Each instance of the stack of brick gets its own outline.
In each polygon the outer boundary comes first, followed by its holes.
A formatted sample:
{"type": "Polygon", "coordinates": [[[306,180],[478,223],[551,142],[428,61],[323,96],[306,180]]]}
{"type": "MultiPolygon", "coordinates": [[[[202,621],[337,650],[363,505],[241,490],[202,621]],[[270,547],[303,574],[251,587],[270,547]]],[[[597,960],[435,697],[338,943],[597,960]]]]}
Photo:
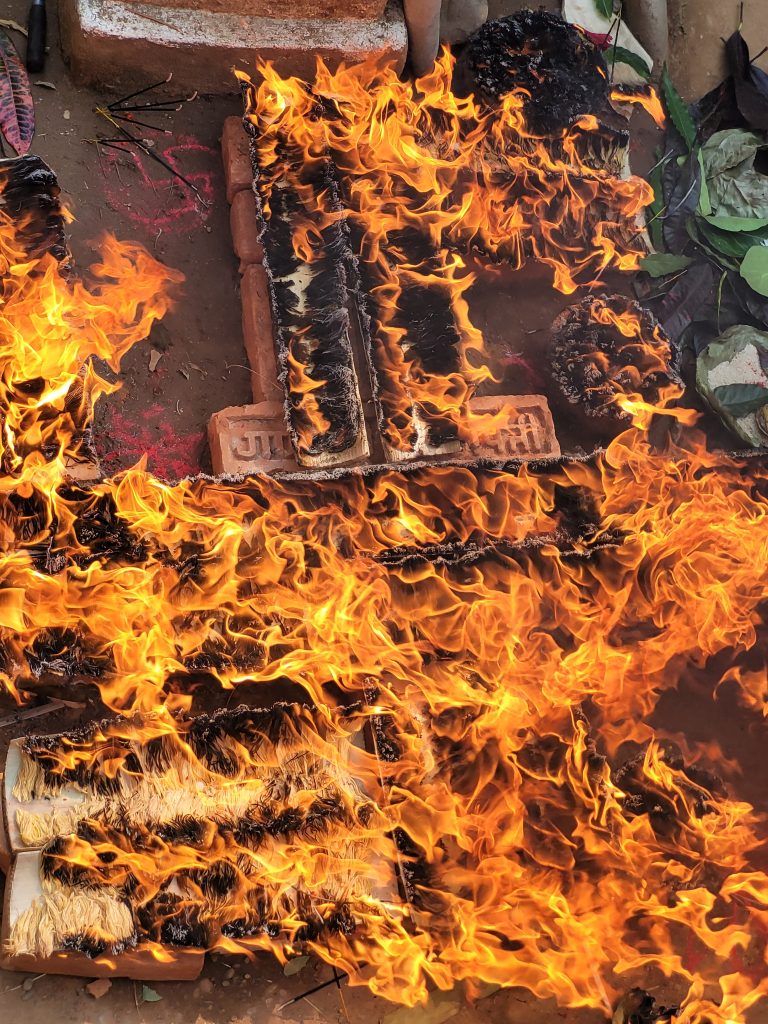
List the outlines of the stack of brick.
{"type": "Polygon", "coordinates": [[[239,262],[242,311],[243,340],[250,369],[253,404],[227,408],[213,415],[209,424],[209,440],[214,471],[218,474],[234,475],[251,472],[297,469],[284,418],[283,392],[278,380],[278,368],[273,336],[268,279],[262,262],[264,256],[253,188],[253,172],[249,150],[249,140],[240,117],[230,117],[225,120],[222,136],[222,149],[227,197],[230,207],[230,220],[234,251],[239,262]]]}
{"type": "Polygon", "coordinates": [[[238,90],[231,70],[233,65],[253,73],[259,60],[271,60],[281,73],[312,77],[318,55],[332,66],[376,56],[403,65],[408,47],[401,0],[294,0],[289,4],[275,0],[59,0],[62,47],[78,82],[120,88],[164,79],[172,71],[175,88],[196,89],[202,93],[230,93],[238,90]]]}
{"type": "MultiPolygon", "coordinates": [[[[214,472],[218,475],[236,475],[280,471],[296,472],[300,468],[287,432],[283,389],[278,380],[278,363],[274,338],[268,276],[263,264],[264,253],[260,238],[261,229],[253,187],[253,169],[250,151],[250,140],[239,117],[230,117],[225,122],[222,137],[222,150],[234,252],[239,262],[244,346],[251,371],[253,404],[227,408],[213,415],[209,424],[209,438],[214,472]]],[[[493,437],[485,438],[452,455],[457,461],[483,459],[500,461],[556,458],[560,452],[548,403],[542,395],[475,396],[468,404],[472,415],[499,415],[503,409],[512,410],[515,415],[500,418],[501,426],[493,437]]]]}

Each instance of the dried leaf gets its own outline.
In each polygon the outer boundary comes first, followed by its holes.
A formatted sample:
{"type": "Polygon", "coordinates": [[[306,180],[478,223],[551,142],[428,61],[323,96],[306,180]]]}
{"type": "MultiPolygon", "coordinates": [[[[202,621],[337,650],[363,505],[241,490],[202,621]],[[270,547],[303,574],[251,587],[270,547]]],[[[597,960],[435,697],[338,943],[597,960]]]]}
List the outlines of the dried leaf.
{"type": "Polygon", "coordinates": [[[714,272],[709,262],[701,261],[691,267],[681,279],[676,282],[664,298],[657,315],[665,331],[673,341],[677,340],[703,307],[711,300],[714,284],[714,272]]]}
{"type": "Polygon", "coordinates": [[[40,87],[51,90],[56,90],[56,85],[52,82],[40,80],[41,81],[35,81],[35,86],[40,87]]]}
{"type": "Polygon", "coordinates": [[[0,28],[0,129],[11,147],[20,157],[28,152],[35,130],[35,115],[29,80],[25,69],[20,57],[7,33],[0,28]]]}
{"type": "Polygon", "coordinates": [[[748,47],[740,32],[735,31],[726,42],[726,54],[734,85],[737,105],[740,113],[751,128],[768,131],[768,77],[762,72],[751,64],[748,47]]]}
{"type": "Polygon", "coordinates": [[[655,253],[641,258],[640,263],[641,269],[654,278],[665,276],[687,268],[693,261],[690,257],[668,253],[655,253]]]}
{"type": "Polygon", "coordinates": [[[768,217],[768,177],[755,170],[753,165],[757,151],[766,144],[760,135],[741,129],[728,129],[713,134],[702,147],[701,151],[705,175],[707,179],[713,212],[721,216],[754,217],[759,218],[768,217]]]}
{"type": "Polygon", "coordinates": [[[283,972],[285,976],[292,976],[300,973],[307,964],[309,960],[308,955],[303,955],[290,960],[284,965],[283,972]]]}
{"type": "Polygon", "coordinates": [[[768,247],[761,245],[755,245],[748,250],[741,264],[740,275],[754,291],[763,296],[768,296],[768,247]]]}
{"type": "Polygon", "coordinates": [[[693,147],[697,133],[696,125],[687,107],[672,83],[668,70],[665,65],[662,75],[662,91],[667,111],[673,124],[684,140],[689,150],[693,147]]]}
{"type": "Polygon", "coordinates": [[[149,372],[155,372],[157,366],[159,362],[163,355],[163,353],[155,348],[150,349],[149,368],[149,372]]]}
{"type": "Polygon", "coordinates": [[[679,168],[675,160],[670,160],[664,167],[665,192],[669,197],[666,211],[663,217],[663,239],[666,247],[670,252],[679,253],[686,247],[689,241],[688,222],[698,208],[701,182],[702,178],[700,165],[697,158],[689,157],[679,168]]]}
{"type": "Polygon", "coordinates": [[[381,1024],[441,1024],[460,1012],[461,1004],[455,997],[451,999],[451,993],[438,991],[431,995],[429,1001],[425,1007],[418,1006],[411,1008],[403,1007],[385,1016],[381,1024]]]}
{"type": "Polygon", "coordinates": [[[6,28],[18,32],[26,37],[28,36],[28,32],[27,28],[18,22],[12,19],[0,19],[0,27],[6,28]]]}
{"type": "Polygon", "coordinates": [[[162,997],[152,988],[144,983],[142,986],[142,1002],[154,1002],[161,1001],[162,997]]]}
{"type": "Polygon", "coordinates": [[[105,978],[101,978],[90,983],[85,986],[85,991],[94,998],[97,999],[102,998],[112,988],[112,983],[110,979],[105,978]]]}

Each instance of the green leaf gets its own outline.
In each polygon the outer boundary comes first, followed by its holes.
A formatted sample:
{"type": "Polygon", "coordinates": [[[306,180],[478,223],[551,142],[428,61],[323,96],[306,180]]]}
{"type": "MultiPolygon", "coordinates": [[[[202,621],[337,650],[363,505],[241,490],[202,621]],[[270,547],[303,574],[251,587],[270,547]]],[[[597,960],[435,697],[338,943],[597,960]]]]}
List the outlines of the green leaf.
{"type": "Polygon", "coordinates": [[[161,1001],[162,998],[154,989],[143,983],[142,990],[142,1002],[154,1002],[161,1001]]]}
{"type": "Polygon", "coordinates": [[[308,955],[302,955],[287,961],[287,962],[284,966],[283,971],[285,976],[291,976],[300,973],[307,964],[309,960],[308,955]]]}
{"type": "Polygon", "coordinates": [[[640,258],[641,269],[648,273],[651,277],[658,278],[687,268],[693,261],[690,257],[665,253],[655,253],[640,258]]]}
{"type": "Polygon", "coordinates": [[[768,389],[755,384],[741,383],[734,383],[714,387],[712,393],[717,403],[721,406],[733,417],[737,419],[750,414],[768,403],[768,389]]]}
{"type": "Polygon", "coordinates": [[[761,135],[741,129],[730,129],[715,133],[702,147],[701,152],[713,210],[718,216],[746,217],[759,219],[768,218],[768,177],[754,169],[755,154],[766,145],[761,135]]]}
{"type": "Polygon", "coordinates": [[[610,20],[613,16],[613,0],[595,0],[595,7],[598,13],[603,17],[610,20]]]}
{"type": "Polygon", "coordinates": [[[707,217],[712,214],[712,210],[710,197],[701,149],[697,151],[697,158],[701,173],[701,179],[698,208],[701,214],[707,217]]]}
{"type": "Polygon", "coordinates": [[[755,232],[768,226],[768,217],[759,218],[753,217],[744,217],[713,215],[709,215],[704,218],[708,223],[722,231],[740,232],[744,231],[751,232],[755,232]]]}
{"type": "Polygon", "coordinates": [[[718,253],[741,261],[752,247],[759,246],[762,241],[762,235],[745,232],[722,231],[711,225],[705,220],[699,220],[698,227],[702,235],[718,253]]]}
{"type": "Polygon", "coordinates": [[[662,91],[667,111],[674,125],[684,140],[689,150],[693,147],[697,133],[696,126],[686,105],[672,83],[667,67],[665,65],[662,75],[662,91]]]}
{"type": "Polygon", "coordinates": [[[646,81],[649,81],[651,76],[651,69],[642,57],[638,54],[624,47],[616,45],[617,46],[611,46],[609,51],[612,57],[612,62],[625,64],[632,68],[638,75],[646,81]]]}
{"type": "Polygon", "coordinates": [[[768,296],[768,247],[761,245],[755,245],[748,250],[740,266],[740,275],[754,291],[763,296],[768,296]]]}

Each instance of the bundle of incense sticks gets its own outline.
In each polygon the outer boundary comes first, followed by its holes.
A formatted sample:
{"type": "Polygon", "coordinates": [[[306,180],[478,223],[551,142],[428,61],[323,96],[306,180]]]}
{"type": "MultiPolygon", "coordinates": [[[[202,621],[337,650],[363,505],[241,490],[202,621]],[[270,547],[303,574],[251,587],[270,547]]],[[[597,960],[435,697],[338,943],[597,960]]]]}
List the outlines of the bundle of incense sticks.
{"type": "MultiPolygon", "coordinates": [[[[256,124],[246,118],[245,125],[251,135],[255,198],[263,223],[264,266],[268,274],[281,381],[286,393],[287,422],[300,465],[324,468],[368,457],[369,451],[363,420],[363,409],[353,357],[348,306],[348,281],[352,257],[333,165],[323,146],[311,145],[309,151],[283,127],[279,117],[256,124]]],[[[307,125],[312,127],[314,99],[302,90],[295,99],[308,113],[307,125]]]]}
{"type": "Polygon", "coordinates": [[[9,843],[17,858],[9,886],[3,932],[5,965],[26,970],[31,958],[46,970],[53,958],[74,954],[86,959],[115,958],[141,949],[281,948],[289,954],[321,938],[326,943],[355,931],[362,915],[385,913],[380,897],[389,882],[381,855],[389,842],[381,815],[350,772],[357,724],[298,705],[279,705],[268,710],[242,707],[186,720],[155,717],[94,725],[82,731],[16,741],[9,754],[5,794],[9,843]]]}

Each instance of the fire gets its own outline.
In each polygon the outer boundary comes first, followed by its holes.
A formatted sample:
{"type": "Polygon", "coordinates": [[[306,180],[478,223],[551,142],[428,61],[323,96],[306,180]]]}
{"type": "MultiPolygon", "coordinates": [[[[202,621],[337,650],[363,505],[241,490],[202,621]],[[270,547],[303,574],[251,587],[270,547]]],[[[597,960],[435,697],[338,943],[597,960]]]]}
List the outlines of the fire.
{"type": "MultiPolygon", "coordinates": [[[[555,138],[539,138],[526,130],[521,93],[507,95],[500,111],[489,112],[471,97],[459,98],[451,88],[455,60],[446,50],[430,73],[414,83],[401,81],[392,68],[366,63],[331,71],[320,61],[311,90],[297,79],[284,79],[269,65],[261,66],[258,86],[238,71],[254,133],[267,221],[274,188],[295,187],[308,212],[306,229],[294,232],[294,253],[311,264],[319,225],[339,218],[335,188],[311,196],[306,182],[324,161],[336,169],[362,286],[367,298],[382,435],[393,453],[407,452],[425,429],[433,449],[460,438],[490,436],[497,423],[469,412],[468,400],[479,384],[494,379],[481,336],[468,319],[464,295],[474,282],[460,253],[473,248],[520,268],[530,257],[552,266],[554,286],[565,294],[593,281],[610,268],[636,270],[645,245],[634,221],[653,197],[649,186],[639,178],[624,177],[618,134],[585,115],[555,138]],[[413,338],[420,315],[437,321],[430,329],[440,337],[442,370],[413,338]]],[[[297,333],[290,342],[289,365],[313,367],[313,351],[297,333]]],[[[317,417],[309,417],[309,435],[317,428],[317,417]]]]}
{"type": "MultiPolygon", "coordinates": [[[[412,1005],[462,980],[520,986],[567,1007],[610,1008],[648,970],[670,979],[682,999],[678,1022],[732,1024],[767,997],[768,880],[764,858],[766,815],[731,794],[715,772],[734,773],[714,744],[699,747],[649,724],[660,700],[698,669],[718,665],[713,686],[735,685],[756,724],[765,711],[765,668],[757,665],[766,598],[768,480],[762,468],[708,453],[702,434],[688,428],[661,451],[648,435],[649,409],[630,397],[634,422],[594,460],[515,472],[440,466],[327,480],[253,478],[235,486],[205,479],[163,483],[140,466],[86,489],[66,479],[64,457],[76,453],[93,398],[108,389],[90,360],[97,355],[113,366],[167,309],[177,276],[135,246],[108,239],[87,287],[49,258],[22,259],[10,222],[3,224],[2,376],[3,448],[0,629],[2,685],[21,702],[36,685],[91,680],[105,704],[126,719],[61,755],[60,770],[100,767],[118,776],[128,741],[163,738],[190,758],[185,715],[200,684],[227,689],[290,680],[311,701],[324,728],[307,723],[309,748],[333,765],[337,759],[322,729],[345,731],[337,703],[353,705],[359,726],[372,730],[378,755],[358,749],[347,766],[371,808],[334,859],[318,841],[299,840],[263,855],[213,826],[196,842],[148,837],[137,848],[105,828],[67,835],[55,855],[68,871],[100,870],[116,888],[130,876],[161,927],[160,883],[183,876],[190,905],[206,903],[195,874],[223,861],[243,904],[245,857],[268,881],[280,944],[266,929],[244,939],[222,928],[212,944],[233,951],[308,949],[379,994],[412,1005]],[[337,871],[392,877],[402,870],[410,902],[401,905],[369,889],[354,892],[349,914],[328,939],[306,934],[306,916],[281,898],[298,880],[318,901],[337,871]],[[376,869],[359,852],[376,849],[376,869]]],[[[620,241],[649,196],[644,184],[578,165],[575,128],[551,151],[524,134],[516,97],[507,98],[503,119],[492,124],[448,90],[449,57],[413,87],[383,71],[377,88],[364,90],[365,73],[355,68],[320,73],[314,95],[339,116],[313,121],[306,91],[269,75],[256,96],[267,123],[296,117],[309,148],[320,143],[356,170],[349,201],[391,310],[405,275],[426,272],[390,245],[412,217],[427,224],[435,252],[461,237],[519,262],[528,251],[552,264],[555,283],[567,291],[609,266],[634,267],[638,251],[620,241]],[[520,183],[514,202],[498,180],[481,188],[489,146],[498,169],[520,183]],[[598,196],[620,203],[617,224],[590,221],[598,196]]],[[[454,257],[440,283],[459,312],[462,370],[445,394],[394,359],[415,401],[439,418],[461,403],[461,389],[490,372],[462,305],[468,277],[454,257]]],[[[218,801],[244,785],[253,766],[242,743],[230,749],[233,776],[195,766],[202,788],[218,801]]],[[[669,392],[652,413],[686,420],[669,392]]],[[[296,797],[301,810],[318,796],[310,787],[296,797]]],[[[393,409],[403,393],[393,382],[393,409]]]]}

